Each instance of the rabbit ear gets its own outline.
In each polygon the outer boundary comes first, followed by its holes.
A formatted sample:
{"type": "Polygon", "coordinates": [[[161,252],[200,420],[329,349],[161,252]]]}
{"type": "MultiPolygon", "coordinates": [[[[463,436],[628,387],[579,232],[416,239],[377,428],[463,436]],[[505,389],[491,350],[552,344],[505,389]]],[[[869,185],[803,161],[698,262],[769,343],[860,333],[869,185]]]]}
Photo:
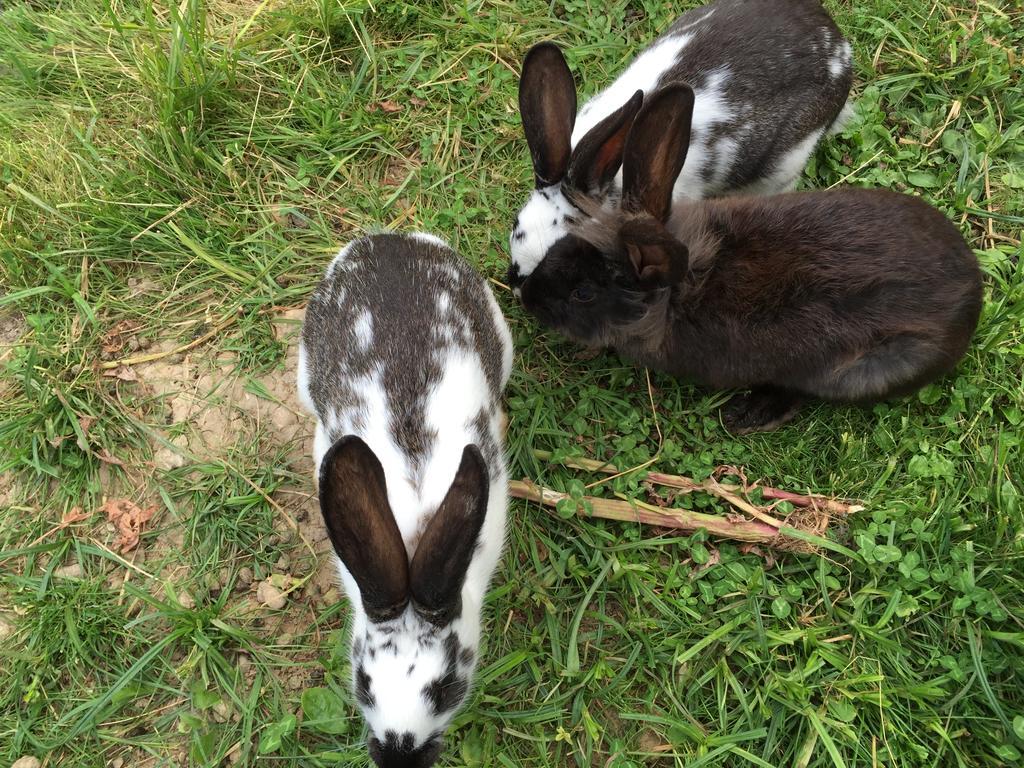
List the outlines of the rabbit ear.
{"type": "Polygon", "coordinates": [[[571,136],[576,116],[576,88],[573,76],[558,46],[550,41],[533,46],[525,58],[519,84],[519,107],[526,137],[531,154],[537,188],[560,183],[568,168],[571,151],[571,136]]]}
{"type": "Polygon", "coordinates": [[[688,248],[652,218],[629,219],[620,229],[620,238],[625,247],[638,279],[643,287],[652,289],[677,284],[684,276],[688,267],[688,248]]]}
{"type": "Polygon", "coordinates": [[[567,184],[581,193],[594,193],[612,182],[622,164],[624,148],[632,125],[643,102],[643,90],[637,90],[627,103],[593,127],[579,142],[572,154],[567,175],[567,184]]]}
{"type": "Polygon", "coordinates": [[[387,498],[386,481],[382,465],[370,448],[357,436],[346,436],[334,444],[324,456],[320,468],[319,491],[321,510],[335,551],[358,585],[364,609],[371,621],[380,622],[398,618],[409,602],[409,568],[407,552],[387,498]]]}
{"type": "Polygon", "coordinates": [[[410,567],[410,585],[414,608],[425,619],[437,626],[446,626],[461,610],[461,592],[486,514],[489,486],[488,470],[478,447],[472,444],[465,447],[455,479],[420,540],[410,567]]]}
{"type": "Polygon", "coordinates": [[[636,118],[626,142],[623,164],[623,193],[624,207],[634,212],[645,211],[663,223],[670,217],[673,187],[686,158],[690,141],[691,125],[694,106],[694,92],[688,85],[680,84],[664,88],[652,96],[636,118]]]}

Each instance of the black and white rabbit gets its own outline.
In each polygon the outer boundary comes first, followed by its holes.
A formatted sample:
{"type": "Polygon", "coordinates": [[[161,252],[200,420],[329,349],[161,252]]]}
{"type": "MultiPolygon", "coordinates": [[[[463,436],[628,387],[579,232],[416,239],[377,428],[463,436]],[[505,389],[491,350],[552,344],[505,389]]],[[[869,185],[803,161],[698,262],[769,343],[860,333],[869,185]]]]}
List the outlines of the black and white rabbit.
{"type": "Polygon", "coordinates": [[[623,143],[643,99],[672,84],[688,83],[696,92],[690,153],[675,186],[675,198],[700,199],[740,192],[770,194],[792,189],[821,136],[841,124],[852,80],[852,48],[818,0],[720,0],[684,13],[673,25],[645,49],[609,87],[589,100],[577,114],[575,81],[558,47],[552,43],[537,44],[525,58],[519,89],[520,112],[533,163],[536,187],[515,220],[510,239],[509,285],[516,290],[563,236],[576,212],[571,200],[582,194],[597,202],[616,199],[623,143]]]}
{"type": "Polygon", "coordinates": [[[345,247],[334,259],[308,304],[299,351],[298,391],[316,420],[314,447],[321,511],[337,557],[339,574],[354,611],[351,654],[355,695],[370,729],[369,754],[379,768],[425,768],[434,764],[443,749],[443,734],[467,694],[477,660],[484,596],[504,546],[508,479],[504,457],[501,395],[512,366],[512,340],[503,317],[485,281],[443,241],[428,234],[366,236],[345,247]]]}
{"type": "Polygon", "coordinates": [[[753,388],[733,399],[725,409],[725,425],[737,432],[768,429],[791,418],[803,396],[862,403],[910,392],[954,368],[970,343],[983,302],[978,262],[954,225],[942,213],[915,197],[887,191],[854,188],[673,203],[673,181],[684,163],[694,96],[689,87],[677,85],[653,95],[637,116],[624,147],[622,202],[614,208],[580,202],[587,209],[521,287],[524,306],[543,322],[579,342],[608,346],[645,365],[718,388],[753,388]]]}

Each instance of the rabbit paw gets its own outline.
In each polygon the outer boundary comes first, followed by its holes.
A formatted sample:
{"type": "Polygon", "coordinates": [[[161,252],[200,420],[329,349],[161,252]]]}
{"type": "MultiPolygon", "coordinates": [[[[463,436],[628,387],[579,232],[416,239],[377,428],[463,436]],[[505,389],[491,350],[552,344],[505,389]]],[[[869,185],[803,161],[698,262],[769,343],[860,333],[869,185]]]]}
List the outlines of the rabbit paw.
{"type": "Polygon", "coordinates": [[[755,389],[746,393],[734,395],[722,409],[722,420],[725,427],[733,434],[739,435],[762,431],[770,431],[790,421],[799,409],[800,405],[799,397],[790,392],[768,387],[755,389]]]}

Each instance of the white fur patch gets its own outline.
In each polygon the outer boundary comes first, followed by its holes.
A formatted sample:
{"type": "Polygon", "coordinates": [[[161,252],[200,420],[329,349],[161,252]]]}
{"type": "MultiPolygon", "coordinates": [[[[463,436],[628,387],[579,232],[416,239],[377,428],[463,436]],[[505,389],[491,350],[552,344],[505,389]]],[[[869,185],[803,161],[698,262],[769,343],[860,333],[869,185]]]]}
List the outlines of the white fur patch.
{"type": "Polygon", "coordinates": [[[423,232],[412,232],[409,236],[426,243],[446,248],[450,247],[447,242],[440,237],[431,233],[423,232]]]}
{"type": "Polygon", "coordinates": [[[447,669],[443,643],[422,644],[417,637],[425,628],[420,625],[413,611],[409,609],[394,625],[397,631],[386,635],[369,626],[364,638],[367,645],[383,648],[387,642],[391,644],[384,650],[377,650],[372,657],[366,650],[360,657],[361,667],[370,679],[370,692],[374,699],[375,707],[362,710],[371,731],[380,739],[389,730],[399,733],[412,733],[418,746],[438,731],[443,731],[452,720],[455,712],[444,712],[434,716],[428,708],[422,690],[440,678],[447,669]]]}
{"type": "Polygon", "coordinates": [[[517,223],[510,237],[510,252],[512,263],[524,278],[530,274],[543,259],[549,249],[568,232],[564,221],[565,216],[572,208],[557,185],[545,189],[532,191],[526,203],[519,213],[517,223]]]}
{"type": "Polygon", "coordinates": [[[839,114],[827,130],[827,135],[834,135],[842,132],[855,113],[852,100],[847,100],[839,114]]]}
{"type": "Polygon", "coordinates": [[[700,25],[714,14],[716,9],[712,6],[706,6],[700,9],[694,9],[686,13],[695,18],[687,24],[674,28],[673,32],[677,33],[692,29],[700,25]]]}
{"type": "Polygon", "coordinates": [[[805,166],[810,155],[814,150],[819,140],[824,133],[824,129],[817,129],[807,136],[780,158],[769,176],[762,180],[766,191],[775,192],[794,188],[805,166]]]}
{"type": "MultiPolygon", "coordinates": [[[[725,186],[727,176],[733,165],[733,161],[739,146],[735,139],[727,137],[723,137],[716,144],[714,179],[715,185],[725,186]]],[[[678,186],[673,191],[681,191],[678,186]]]]}
{"type": "Polygon", "coordinates": [[[373,318],[372,313],[368,310],[364,310],[356,319],[353,328],[353,333],[358,347],[363,351],[369,350],[373,342],[373,318]]]}
{"type": "Polygon", "coordinates": [[[309,390],[310,376],[307,355],[304,345],[300,341],[298,350],[297,369],[297,390],[300,402],[309,413],[315,414],[315,407],[309,390]]]}
{"type": "Polygon", "coordinates": [[[608,88],[591,98],[579,111],[572,134],[571,143],[573,147],[601,120],[624,105],[637,90],[642,90],[646,96],[654,90],[664,75],[677,61],[680,51],[693,39],[694,35],[684,33],[666,38],[642,52],[631,64],[608,88]]]}
{"type": "Polygon", "coordinates": [[[354,243],[349,243],[340,249],[326,269],[325,274],[325,279],[333,277],[338,270],[346,268],[345,263],[352,249],[354,243]]]}
{"type": "Polygon", "coordinates": [[[837,48],[829,59],[828,65],[830,73],[833,79],[839,78],[848,68],[851,62],[852,56],[852,49],[849,42],[844,41],[837,48]]]}
{"type": "MultiPolygon", "coordinates": [[[[695,91],[695,103],[692,121],[693,137],[681,172],[677,179],[673,189],[674,200],[701,199],[716,191],[718,183],[722,184],[735,157],[727,152],[720,152],[715,158],[715,174],[713,187],[703,180],[702,173],[709,161],[709,136],[714,126],[732,121],[736,114],[726,101],[726,86],[731,76],[728,68],[722,67],[710,73],[704,85],[695,91]]],[[[736,147],[735,142],[721,141],[716,144],[716,149],[736,147]]]]}

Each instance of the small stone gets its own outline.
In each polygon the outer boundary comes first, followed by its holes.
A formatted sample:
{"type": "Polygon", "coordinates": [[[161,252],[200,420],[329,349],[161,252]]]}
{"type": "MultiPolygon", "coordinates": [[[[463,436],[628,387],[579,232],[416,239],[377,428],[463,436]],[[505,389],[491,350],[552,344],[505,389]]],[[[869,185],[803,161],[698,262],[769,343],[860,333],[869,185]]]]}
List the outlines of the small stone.
{"type": "Polygon", "coordinates": [[[241,759],[242,753],[240,744],[235,744],[229,751],[227,754],[227,759],[230,765],[236,765],[241,759]]]}
{"type": "Polygon", "coordinates": [[[149,349],[153,343],[152,339],[148,337],[143,336],[138,338],[138,343],[141,349],[144,350],[149,349]]]}
{"type": "Polygon", "coordinates": [[[170,440],[171,446],[160,444],[160,446],[154,453],[153,461],[156,467],[163,470],[171,470],[184,466],[186,462],[185,458],[182,454],[182,450],[187,450],[188,444],[186,435],[178,435],[170,440]]]}
{"type": "Polygon", "coordinates": [[[340,601],[340,594],[337,588],[331,587],[320,595],[320,603],[325,607],[333,606],[335,604],[340,601]]]}
{"type": "Polygon", "coordinates": [[[334,563],[329,561],[324,561],[319,567],[314,579],[319,588],[321,593],[325,593],[330,589],[337,585],[339,576],[334,563]]]}
{"type": "Polygon", "coordinates": [[[14,634],[15,630],[15,625],[11,619],[4,615],[0,614],[0,643],[4,642],[14,634]]]}
{"type": "Polygon", "coordinates": [[[138,338],[134,335],[128,338],[127,345],[128,349],[133,352],[137,352],[141,349],[141,345],[138,338]]]}
{"type": "Polygon", "coordinates": [[[15,761],[11,766],[11,768],[40,768],[41,764],[40,760],[32,756],[23,756],[15,761]]]}
{"type": "Polygon", "coordinates": [[[239,670],[243,675],[251,668],[252,664],[251,657],[246,652],[240,652],[237,656],[236,662],[239,670]]]}
{"type": "Polygon", "coordinates": [[[212,712],[214,720],[218,723],[226,723],[231,717],[232,709],[229,703],[222,699],[212,706],[212,712]]]}
{"type": "Polygon", "coordinates": [[[83,575],[83,570],[81,564],[74,562],[62,567],[58,568],[53,571],[53,576],[57,578],[76,579],[81,579],[83,575]]]}
{"type": "Polygon", "coordinates": [[[186,591],[181,591],[178,596],[178,600],[182,607],[188,610],[192,610],[195,606],[195,602],[191,595],[186,591]]]}
{"type": "Polygon", "coordinates": [[[170,364],[180,364],[184,359],[185,355],[181,352],[177,352],[168,356],[167,361],[170,364]]]}
{"type": "Polygon", "coordinates": [[[247,567],[242,567],[238,572],[237,579],[238,587],[247,588],[252,584],[254,576],[252,570],[247,567]]]}
{"type": "Polygon", "coordinates": [[[287,572],[291,563],[290,557],[286,554],[282,553],[276,563],[276,569],[282,572],[287,572]]]}
{"type": "Polygon", "coordinates": [[[281,610],[286,604],[287,600],[283,592],[272,585],[267,580],[259,583],[256,596],[258,601],[273,610],[281,610]]]}
{"type": "Polygon", "coordinates": [[[112,759],[109,764],[109,768],[123,768],[124,764],[124,758],[119,756],[112,759]]]}

